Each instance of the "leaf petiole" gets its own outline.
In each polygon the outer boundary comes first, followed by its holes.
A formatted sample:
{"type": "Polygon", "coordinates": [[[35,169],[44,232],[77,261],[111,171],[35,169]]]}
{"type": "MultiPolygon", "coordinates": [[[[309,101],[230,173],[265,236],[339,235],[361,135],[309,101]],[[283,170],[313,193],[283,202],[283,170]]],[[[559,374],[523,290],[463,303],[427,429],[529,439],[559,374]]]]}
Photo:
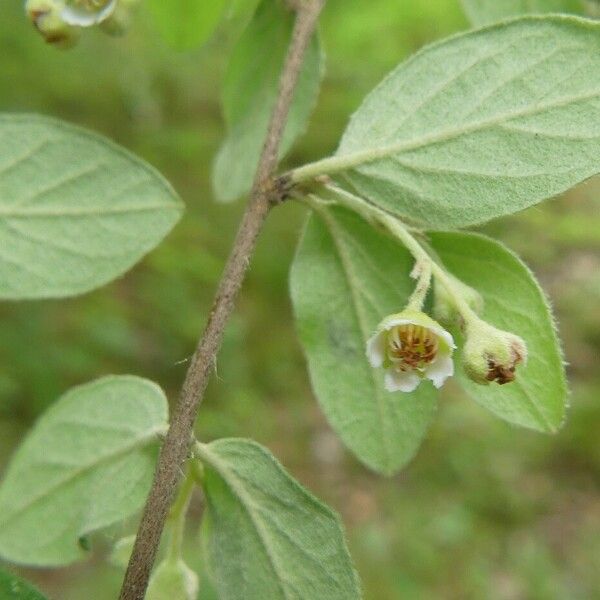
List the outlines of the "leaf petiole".
{"type": "Polygon", "coordinates": [[[194,488],[197,483],[196,473],[192,463],[188,463],[187,470],[185,476],[181,484],[176,498],[171,507],[169,519],[170,536],[167,554],[167,560],[175,562],[181,559],[183,538],[184,532],[186,515],[189,504],[194,488]]]}

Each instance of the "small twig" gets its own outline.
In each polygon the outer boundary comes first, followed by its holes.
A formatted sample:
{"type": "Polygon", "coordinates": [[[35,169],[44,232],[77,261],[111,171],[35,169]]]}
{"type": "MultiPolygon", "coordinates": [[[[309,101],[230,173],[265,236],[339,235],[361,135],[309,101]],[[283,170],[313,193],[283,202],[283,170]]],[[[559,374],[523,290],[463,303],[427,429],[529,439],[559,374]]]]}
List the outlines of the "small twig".
{"type": "Polygon", "coordinates": [[[195,419],[220,346],[225,326],[232,312],[236,296],[244,279],[258,236],[271,206],[281,201],[282,183],[273,179],[278,160],[278,151],[304,56],[325,0],[303,1],[298,10],[290,44],[281,75],[278,94],[263,147],[248,204],[240,225],[232,250],[220,282],[204,333],[191,360],[169,430],[161,450],[151,490],[148,496],[120,594],[120,600],[143,600],[175,489],[180,478],[181,467],[188,455],[195,419]]]}

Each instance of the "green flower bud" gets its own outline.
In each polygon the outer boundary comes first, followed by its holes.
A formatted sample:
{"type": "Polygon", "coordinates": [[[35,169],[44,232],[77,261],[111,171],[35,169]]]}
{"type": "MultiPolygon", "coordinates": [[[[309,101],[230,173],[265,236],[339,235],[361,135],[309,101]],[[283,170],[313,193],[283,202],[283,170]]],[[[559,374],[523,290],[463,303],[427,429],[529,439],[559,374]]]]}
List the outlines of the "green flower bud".
{"type": "Polygon", "coordinates": [[[465,372],[475,382],[484,385],[494,381],[502,385],[513,381],[516,376],[516,367],[521,363],[525,364],[527,359],[527,349],[524,340],[516,335],[496,328],[482,320],[478,319],[467,324],[466,340],[463,350],[463,364],[465,372]]]}
{"type": "Polygon", "coordinates": [[[146,596],[146,600],[169,600],[173,598],[189,600],[195,600],[198,595],[198,586],[199,588],[198,576],[180,559],[171,560],[167,559],[157,567],[151,578],[146,596]]]}
{"type": "MultiPolygon", "coordinates": [[[[462,318],[457,310],[453,301],[446,288],[443,284],[436,282],[434,289],[433,314],[436,319],[446,324],[457,323],[462,325],[462,318]]],[[[482,297],[476,290],[449,274],[447,274],[452,281],[455,292],[462,297],[469,307],[477,314],[482,313],[484,301],[482,297]]]]}
{"type": "Polygon", "coordinates": [[[79,33],[77,29],[68,24],[62,19],[61,14],[64,7],[63,3],[59,0],[27,0],[25,7],[26,13],[33,24],[44,38],[46,42],[60,48],[66,49],[72,47],[79,40],[79,33]]]}

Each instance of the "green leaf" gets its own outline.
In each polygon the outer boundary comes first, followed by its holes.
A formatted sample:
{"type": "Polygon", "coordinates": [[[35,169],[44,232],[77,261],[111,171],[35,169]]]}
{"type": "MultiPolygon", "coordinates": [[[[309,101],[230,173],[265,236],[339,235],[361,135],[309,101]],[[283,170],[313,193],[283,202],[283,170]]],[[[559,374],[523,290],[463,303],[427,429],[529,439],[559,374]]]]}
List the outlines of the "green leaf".
{"type": "Polygon", "coordinates": [[[9,572],[0,569],[0,600],[46,600],[46,597],[44,596],[26,581],[16,576],[9,572]]]}
{"type": "Polygon", "coordinates": [[[197,452],[205,467],[205,490],[208,522],[205,529],[208,559],[220,597],[224,600],[274,600],[305,599],[350,600],[360,598],[359,586],[346,545],[338,516],[308,492],[286,472],[269,451],[253,441],[241,439],[221,439],[207,445],[197,444],[197,452]]]}
{"type": "Polygon", "coordinates": [[[377,232],[355,215],[341,208],[336,208],[311,216],[294,261],[291,274],[291,291],[300,339],[306,353],[313,389],[331,425],[345,443],[365,465],[388,476],[410,461],[416,452],[432,419],[436,405],[436,394],[429,381],[422,383],[415,393],[390,393],[383,388],[383,371],[372,369],[365,356],[366,341],[384,317],[403,309],[414,286],[409,276],[414,261],[407,251],[395,241],[377,232]]]}
{"type": "Polygon", "coordinates": [[[158,435],[167,425],[167,402],[162,390],[152,382],[132,376],[109,376],[73,389],[66,394],[41,417],[13,457],[0,488],[0,556],[12,562],[43,566],[64,565],[86,556],[79,541],[89,533],[118,522],[136,512],[143,503],[151,482],[155,461],[158,435]]]}
{"type": "MultiPolygon", "coordinates": [[[[222,201],[232,201],[247,193],[250,189],[278,91],[280,75],[291,36],[294,20],[294,13],[282,0],[263,0],[257,9],[256,13],[234,49],[224,80],[222,99],[227,136],[217,155],[213,172],[213,185],[217,198],[222,201]]],[[[321,62],[322,56],[318,38],[315,34],[310,42],[295,91],[280,149],[280,158],[290,149],[294,141],[304,130],[316,100],[322,71],[321,62]]]]}
{"type": "Polygon", "coordinates": [[[177,50],[188,50],[200,45],[208,40],[217,26],[222,16],[227,0],[149,0],[148,6],[156,28],[167,43],[177,50]]]}
{"type": "Polygon", "coordinates": [[[461,0],[466,14],[471,22],[476,26],[481,26],[512,17],[530,14],[553,13],[569,13],[582,14],[584,10],[583,0],[461,0]]]}
{"type": "Polygon", "coordinates": [[[335,157],[295,170],[295,180],[323,173],[343,175],[360,193],[383,208],[433,228],[465,226],[512,213],[564,191],[600,171],[600,23],[572,17],[526,17],[526,18],[459,35],[426,48],[392,72],[367,98],[351,120],[335,157]]]}
{"type": "MultiPolygon", "coordinates": [[[[459,374],[463,386],[473,399],[498,416],[512,423],[541,431],[554,432],[560,427],[564,420],[567,403],[567,387],[562,356],[550,309],[543,292],[532,274],[519,258],[498,242],[477,234],[469,233],[432,233],[431,238],[432,245],[452,274],[478,291],[484,299],[483,318],[498,328],[515,333],[524,339],[528,348],[528,364],[518,366],[516,381],[500,386],[494,383],[488,386],[475,384],[463,374],[459,374]]],[[[462,346],[461,336],[457,333],[458,347],[462,346]]]]}
{"type": "Polygon", "coordinates": [[[56,120],[36,115],[2,114],[0,122],[0,298],[9,299],[64,297],[89,291],[121,275],[164,238],[181,216],[182,206],[174,191],[158,172],[120,147],[90,132],[56,120]]]}
{"type": "Polygon", "coordinates": [[[181,560],[175,560],[165,559],[157,568],[151,578],[145,598],[145,600],[196,600],[198,596],[198,575],[193,571],[181,560]]]}

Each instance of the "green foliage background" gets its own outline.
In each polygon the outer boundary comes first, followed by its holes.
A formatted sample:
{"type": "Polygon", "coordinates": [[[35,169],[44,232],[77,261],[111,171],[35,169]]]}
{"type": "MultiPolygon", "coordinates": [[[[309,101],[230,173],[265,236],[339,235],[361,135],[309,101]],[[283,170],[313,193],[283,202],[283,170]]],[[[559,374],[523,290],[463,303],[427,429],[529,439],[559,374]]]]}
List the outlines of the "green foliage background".
{"type": "MultiPolygon", "coordinates": [[[[537,273],[554,302],[565,346],[572,391],[570,419],[561,432],[552,438],[513,428],[493,418],[452,385],[448,385],[434,426],[414,462],[398,476],[385,480],[367,472],[343,449],[326,424],[312,396],[292,321],[288,289],[288,270],[305,212],[292,205],[273,212],[260,245],[199,418],[198,433],[203,440],[226,436],[249,436],[269,447],[290,472],[341,513],[349,531],[350,545],[368,599],[434,598],[517,599],[589,599],[600,587],[600,447],[597,443],[600,387],[600,183],[591,181],[564,197],[484,227],[519,252],[537,273]]],[[[177,55],[159,40],[142,11],[129,35],[117,40],[92,31],[75,50],[64,53],[44,46],[23,15],[21,2],[10,0],[0,6],[0,110],[40,112],[96,129],[144,157],[168,177],[188,205],[185,217],[163,244],[124,278],[91,294],[71,300],[0,304],[0,470],[35,417],[71,386],[111,373],[132,373],[158,381],[173,399],[203,323],[241,211],[241,204],[216,205],[211,197],[210,165],[225,134],[217,91],[238,25],[226,26],[204,49],[177,55]]],[[[288,160],[298,164],[332,153],[351,112],[389,69],[424,43],[468,27],[457,0],[329,0],[321,25],[328,66],[318,107],[310,126],[288,160]]],[[[111,542],[131,531],[133,524],[92,539],[93,559],[69,569],[20,571],[56,600],[80,600],[93,589],[97,600],[114,598],[123,572],[106,561],[111,542]]],[[[187,553],[190,565],[203,568],[197,533],[199,503],[193,503],[187,553]]],[[[206,576],[202,575],[200,599],[215,598],[206,576]]]]}

